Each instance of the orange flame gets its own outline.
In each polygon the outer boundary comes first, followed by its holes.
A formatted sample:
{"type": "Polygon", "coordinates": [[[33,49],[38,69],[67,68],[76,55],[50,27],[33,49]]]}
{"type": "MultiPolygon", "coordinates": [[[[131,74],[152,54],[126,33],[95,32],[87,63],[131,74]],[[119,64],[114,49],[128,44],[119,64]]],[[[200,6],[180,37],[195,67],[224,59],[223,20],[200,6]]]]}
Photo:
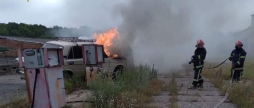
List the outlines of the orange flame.
{"type": "Polygon", "coordinates": [[[117,38],[118,39],[120,38],[119,34],[117,30],[117,28],[111,28],[111,29],[101,34],[96,34],[95,32],[94,37],[96,40],[95,44],[100,44],[104,46],[104,50],[107,56],[116,58],[117,57],[119,56],[116,54],[111,55],[111,54],[109,50],[110,46],[114,45],[113,44],[112,40],[117,38]]]}

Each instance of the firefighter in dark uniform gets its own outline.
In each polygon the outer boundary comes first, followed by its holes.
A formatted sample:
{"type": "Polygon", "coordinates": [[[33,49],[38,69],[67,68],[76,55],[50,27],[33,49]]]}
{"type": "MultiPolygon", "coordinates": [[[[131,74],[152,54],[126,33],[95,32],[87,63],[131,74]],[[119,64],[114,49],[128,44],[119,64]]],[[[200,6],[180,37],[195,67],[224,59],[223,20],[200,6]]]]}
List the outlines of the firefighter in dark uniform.
{"type": "Polygon", "coordinates": [[[191,63],[190,61],[189,64],[193,63],[194,65],[194,77],[192,85],[194,85],[188,88],[190,89],[194,89],[199,88],[197,87],[203,88],[203,80],[201,74],[203,68],[204,62],[206,56],[206,52],[207,53],[205,48],[204,47],[204,43],[200,38],[197,42],[196,49],[193,56],[192,57],[191,63]]]}
{"type": "Polygon", "coordinates": [[[235,72],[231,71],[231,77],[233,80],[233,82],[237,82],[241,80],[240,79],[242,75],[244,64],[245,58],[247,54],[245,50],[242,47],[243,45],[241,41],[236,41],[235,45],[235,49],[231,52],[229,59],[231,62],[232,60],[232,69],[230,70],[235,70],[233,71],[235,72]]]}

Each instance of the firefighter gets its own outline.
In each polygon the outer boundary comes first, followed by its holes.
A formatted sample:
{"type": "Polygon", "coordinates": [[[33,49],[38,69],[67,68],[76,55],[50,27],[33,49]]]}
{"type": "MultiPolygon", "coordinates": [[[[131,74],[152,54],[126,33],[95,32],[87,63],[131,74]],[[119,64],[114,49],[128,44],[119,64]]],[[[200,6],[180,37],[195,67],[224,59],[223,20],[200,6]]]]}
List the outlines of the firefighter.
{"type": "Polygon", "coordinates": [[[243,69],[245,58],[247,54],[245,50],[242,47],[243,45],[241,41],[236,41],[235,44],[235,48],[231,53],[229,59],[231,61],[232,61],[231,76],[231,77],[233,80],[233,82],[237,82],[241,80],[240,79],[242,75],[243,69]],[[234,70],[234,74],[232,71],[232,70],[234,70]]]}
{"type": "Polygon", "coordinates": [[[199,39],[197,42],[196,47],[197,47],[195,51],[193,56],[192,57],[192,61],[188,63],[190,64],[191,63],[195,64],[194,65],[194,78],[192,84],[194,86],[189,87],[189,89],[195,89],[201,87],[199,88],[203,88],[203,80],[201,74],[203,68],[204,62],[206,56],[206,52],[207,54],[205,47],[204,49],[204,44],[203,40],[199,39]]]}

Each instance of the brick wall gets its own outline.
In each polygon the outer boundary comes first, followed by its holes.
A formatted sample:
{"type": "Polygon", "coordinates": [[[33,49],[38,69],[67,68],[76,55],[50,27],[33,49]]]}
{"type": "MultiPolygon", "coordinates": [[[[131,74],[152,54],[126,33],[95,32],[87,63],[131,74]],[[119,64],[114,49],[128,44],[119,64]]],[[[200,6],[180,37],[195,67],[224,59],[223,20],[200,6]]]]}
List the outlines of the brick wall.
{"type": "Polygon", "coordinates": [[[44,45],[43,44],[35,43],[28,43],[14,40],[4,39],[0,39],[0,46],[2,46],[12,49],[12,51],[6,52],[6,56],[11,57],[16,57],[18,56],[17,51],[17,49],[30,48],[40,48],[44,45]]]}

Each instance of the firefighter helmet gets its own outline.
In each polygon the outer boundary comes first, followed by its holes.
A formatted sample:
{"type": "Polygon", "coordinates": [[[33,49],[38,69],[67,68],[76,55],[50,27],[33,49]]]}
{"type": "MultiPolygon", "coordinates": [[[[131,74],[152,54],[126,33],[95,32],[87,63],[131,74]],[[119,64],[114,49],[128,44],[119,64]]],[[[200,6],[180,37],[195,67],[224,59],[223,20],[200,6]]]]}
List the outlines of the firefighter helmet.
{"type": "Polygon", "coordinates": [[[235,42],[235,46],[238,46],[239,47],[243,46],[242,42],[238,40],[238,41],[235,42]]]}
{"type": "Polygon", "coordinates": [[[200,45],[204,45],[204,44],[203,40],[199,39],[197,42],[196,46],[200,45]]]}

